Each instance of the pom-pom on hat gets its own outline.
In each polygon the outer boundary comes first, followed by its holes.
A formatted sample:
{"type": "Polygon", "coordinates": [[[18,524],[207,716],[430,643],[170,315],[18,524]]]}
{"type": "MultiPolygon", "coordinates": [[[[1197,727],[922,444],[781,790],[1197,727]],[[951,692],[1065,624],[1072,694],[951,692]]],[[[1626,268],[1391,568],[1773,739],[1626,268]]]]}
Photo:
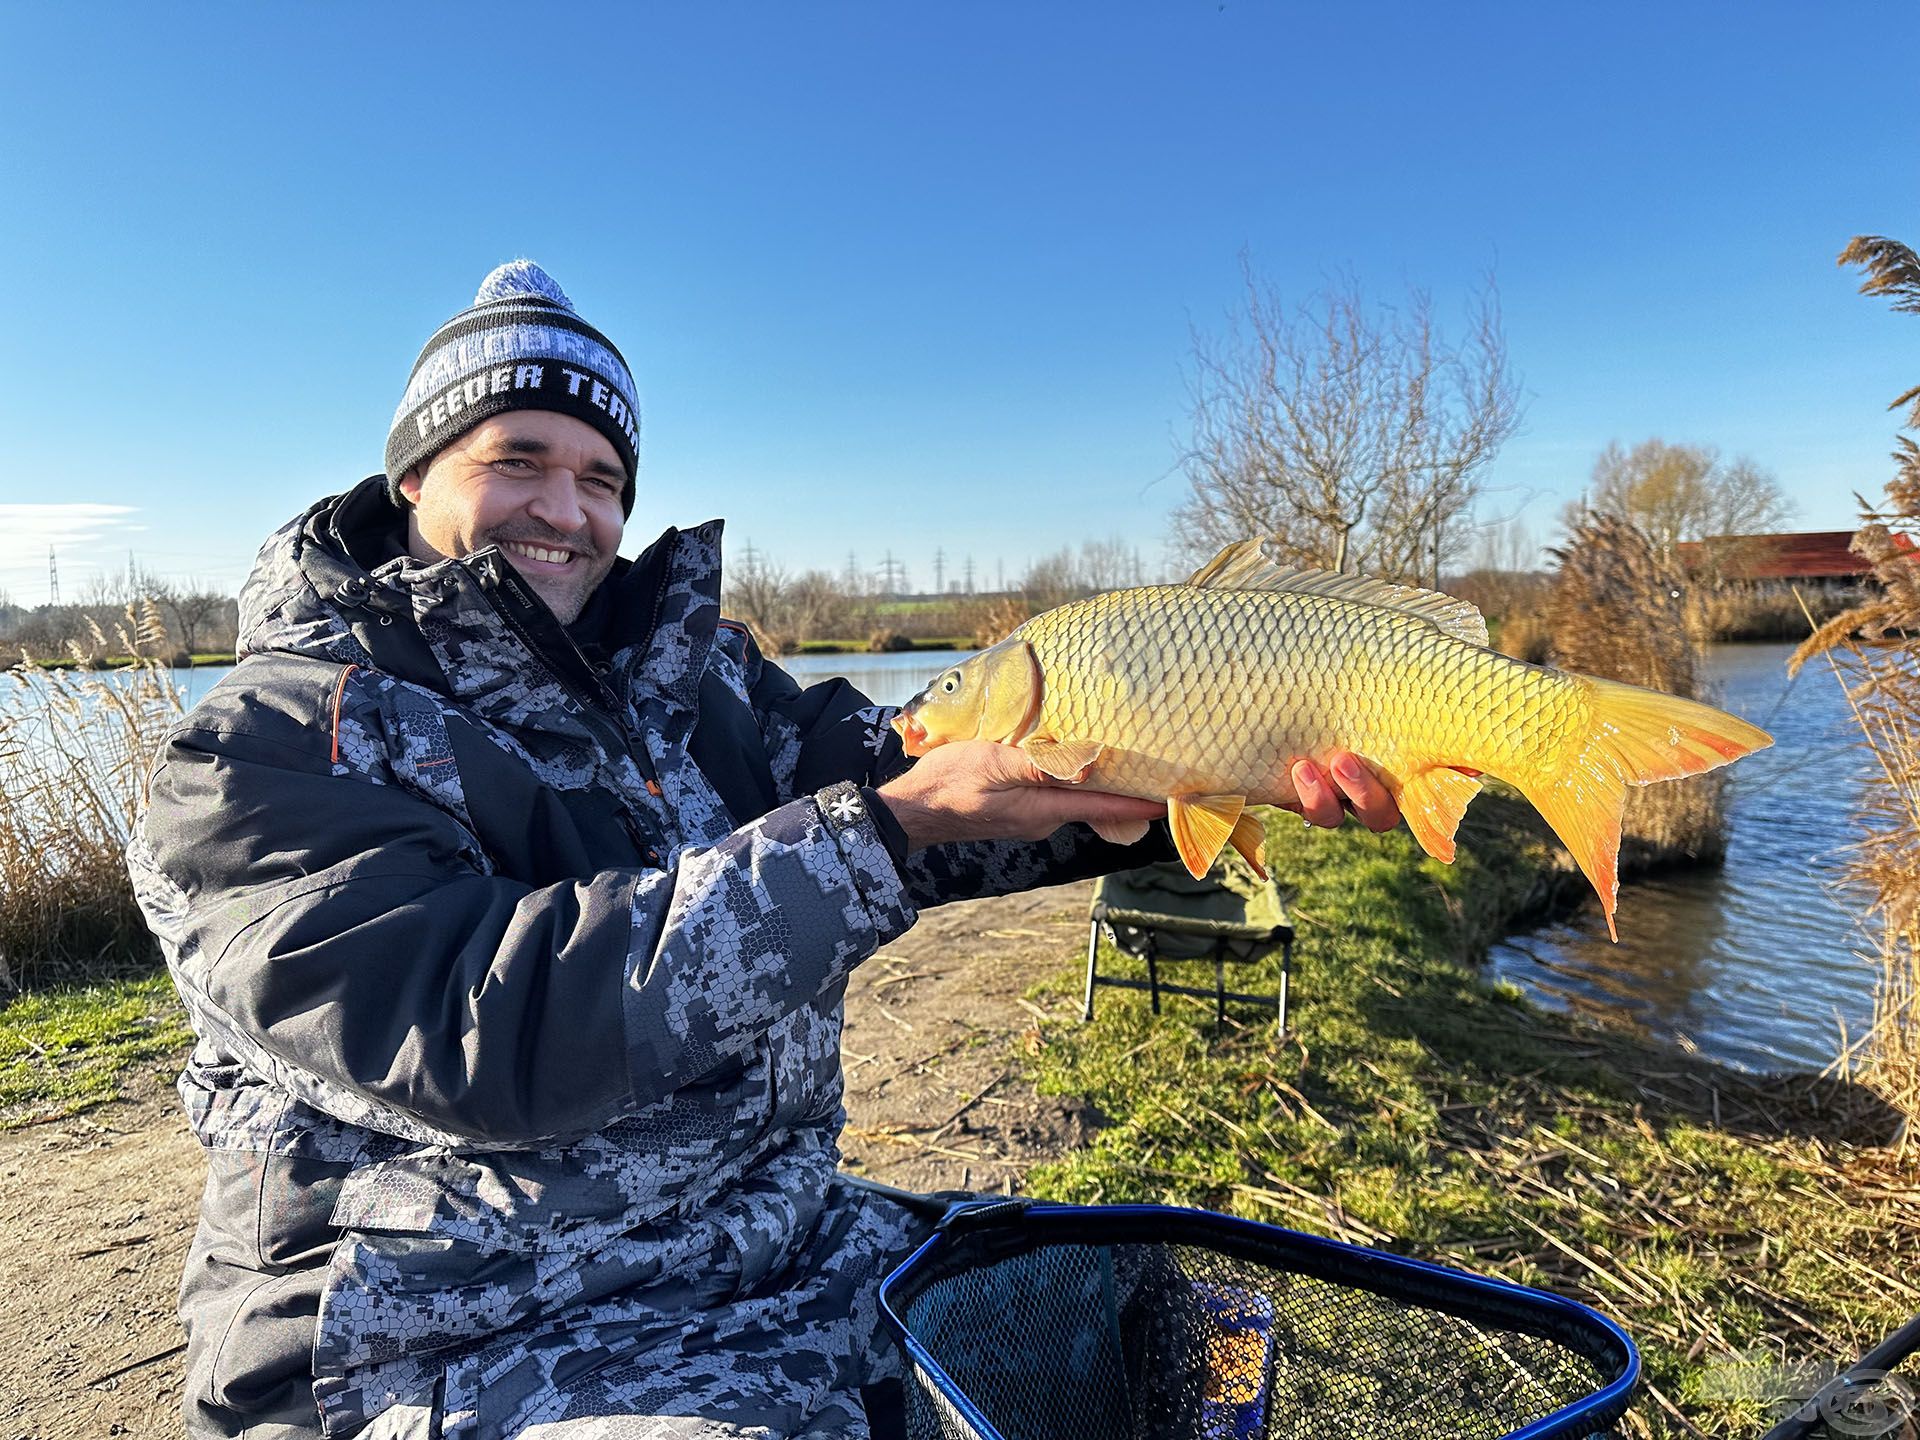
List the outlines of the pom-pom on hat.
{"type": "Polygon", "coordinates": [[[518,408],[555,411],[585,421],[606,437],[621,458],[628,476],[621,496],[623,512],[630,514],[634,500],[640,418],[631,374],[617,348],[580,316],[558,284],[538,265],[522,258],[496,268],[482,282],[472,306],[444,324],[421,349],[391,426],[384,459],[391,497],[400,505],[399,479],[469,429],[496,414],[518,408]]]}

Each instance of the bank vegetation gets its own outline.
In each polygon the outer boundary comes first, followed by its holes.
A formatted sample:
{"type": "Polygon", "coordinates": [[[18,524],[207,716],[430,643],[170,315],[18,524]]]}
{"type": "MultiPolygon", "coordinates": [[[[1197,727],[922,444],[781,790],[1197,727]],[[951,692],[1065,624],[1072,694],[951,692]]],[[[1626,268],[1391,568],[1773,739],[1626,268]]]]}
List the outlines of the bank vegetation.
{"type": "MultiPolygon", "coordinates": [[[[1822,662],[1844,688],[1879,779],[1862,794],[1858,815],[1861,834],[1850,864],[1851,877],[1874,897],[1868,925],[1881,965],[1873,1029],[1859,1049],[1860,1074],[1914,1121],[1920,1121],[1920,567],[1897,535],[1920,528],[1920,443],[1906,433],[1895,438],[1895,471],[1880,505],[1869,511],[1852,547],[1873,566],[1875,588],[1864,601],[1823,624],[1798,650],[1793,663],[1822,662]]],[[[1841,255],[1840,263],[1864,268],[1863,293],[1887,297],[1896,311],[1920,315],[1920,258],[1905,244],[1879,237],[1856,237],[1841,255]]],[[[1903,429],[1920,432],[1920,385],[1896,397],[1890,408],[1905,412],[1903,429]]]]}

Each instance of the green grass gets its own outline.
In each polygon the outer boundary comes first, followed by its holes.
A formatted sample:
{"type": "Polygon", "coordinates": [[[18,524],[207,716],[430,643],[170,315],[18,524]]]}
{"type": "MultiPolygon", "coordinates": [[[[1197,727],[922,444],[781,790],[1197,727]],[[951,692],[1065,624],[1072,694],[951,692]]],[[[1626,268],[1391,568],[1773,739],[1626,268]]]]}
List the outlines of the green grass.
{"type": "Polygon", "coordinates": [[[176,1071],[193,1038],[168,976],[162,971],[80,987],[16,995],[0,1011],[0,1129],[73,1113],[115,1098],[135,1072],[176,1071]]]}
{"type": "MultiPolygon", "coordinates": [[[[141,662],[140,658],[128,655],[93,656],[84,661],[68,656],[42,657],[32,658],[31,663],[38,668],[52,670],[109,670],[126,668],[141,662]]],[[[233,652],[193,652],[185,662],[193,667],[212,666],[231,666],[236,662],[233,652]]]]}
{"type": "MultiPolygon", "coordinates": [[[[1756,1402],[1714,1398],[1748,1350],[1771,1343],[1798,1360],[1852,1359],[1919,1307],[1920,1191],[1884,1144],[1897,1120],[1872,1094],[1838,1081],[1752,1079],[1632,1038],[1545,1014],[1476,974],[1472,960],[1517,912],[1536,905],[1554,866],[1539,832],[1514,802],[1490,793],[1477,802],[1454,867],[1423,858],[1407,834],[1311,833],[1283,816],[1269,844],[1298,925],[1291,1038],[1276,1048],[1270,1020],[1213,1037],[1210,1008],[1173,998],[1156,1021],[1143,995],[1103,990],[1095,1023],[1049,1025],[1028,1070],[1044,1092],[1085,1096],[1107,1120],[1089,1145],[1032,1172],[1029,1192],[1079,1203],[1157,1200],[1226,1210],[1545,1286],[1611,1313],[1641,1344],[1653,1387],[1708,1433],[1760,1433],[1756,1402]]],[[[1634,1434],[1685,1434],[1651,1395],[1635,1411],[1634,1434]]],[[[1082,969],[1038,991],[1077,1015],[1082,969]]],[[[1138,963],[1109,955],[1115,973],[1138,963]]]]}

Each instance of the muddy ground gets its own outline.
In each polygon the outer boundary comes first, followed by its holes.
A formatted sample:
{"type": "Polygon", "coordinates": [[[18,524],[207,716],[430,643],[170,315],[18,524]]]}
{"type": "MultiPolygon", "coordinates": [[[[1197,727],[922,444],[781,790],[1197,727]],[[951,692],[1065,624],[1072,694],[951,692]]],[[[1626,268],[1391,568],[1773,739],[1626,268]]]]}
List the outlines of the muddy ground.
{"type": "MultiPolygon", "coordinates": [[[[0,1133],[0,1417],[0,1440],[66,1440],[71,1437],[175,1435],[183,1347],[173,1307],[180,1269],[193,1226],[205,1166],[169,1085],[159,1077],[139,1077],[123,1100],[76,1117],[0,1133]]],[[[844,1045],[849,1121],[844,1140],[847,1169],[909,1189],[1018,1190],[1029,1165],[1069,1149],[1089,1133],[1089,1116],[1074,1102],[1036,1096],[1011,1069],[1039,1017],[1024,992],[1084,943],[1089,886],[1079,885],[931,910],[908,935],[860,968],[850,983],[844,1045]]]]}

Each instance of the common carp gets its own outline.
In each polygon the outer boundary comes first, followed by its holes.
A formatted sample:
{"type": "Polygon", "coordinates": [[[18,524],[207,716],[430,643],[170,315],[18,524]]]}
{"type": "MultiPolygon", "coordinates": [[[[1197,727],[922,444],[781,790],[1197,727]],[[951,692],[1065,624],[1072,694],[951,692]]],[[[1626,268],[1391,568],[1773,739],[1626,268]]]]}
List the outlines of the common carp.
{"type": "MultiPolygon", "coordinates": [[[[1703,773],[1772,743],[1768,733],[1712,706],[1623,683],[1527,664],[1490,649],[1485,621],[1473,605],[1441,593],[1282,564],[1255,538],[1228,547],[1184,583],[1116,590],[1053,608],[936,678],[893,721],[910,756],[953,740],[981,739],[1019,746],[1047,776],[1168,803],[1169,827],[1187,869],[1202,876],[1229,842],[1258,867],[1262,827],[1246,807],[1295,802],[1290,765],[1351,749],[1373,768],[1427,854],[1451,863],[1460,818],[1488,774],[1513,785],[1539,810],[1591,881],[1616,940],[1617,860],[1626,787],[1703,773]]],[[[1111,839],[1137,839],[1143,826],[1101,827],[1111,839]]]]}

